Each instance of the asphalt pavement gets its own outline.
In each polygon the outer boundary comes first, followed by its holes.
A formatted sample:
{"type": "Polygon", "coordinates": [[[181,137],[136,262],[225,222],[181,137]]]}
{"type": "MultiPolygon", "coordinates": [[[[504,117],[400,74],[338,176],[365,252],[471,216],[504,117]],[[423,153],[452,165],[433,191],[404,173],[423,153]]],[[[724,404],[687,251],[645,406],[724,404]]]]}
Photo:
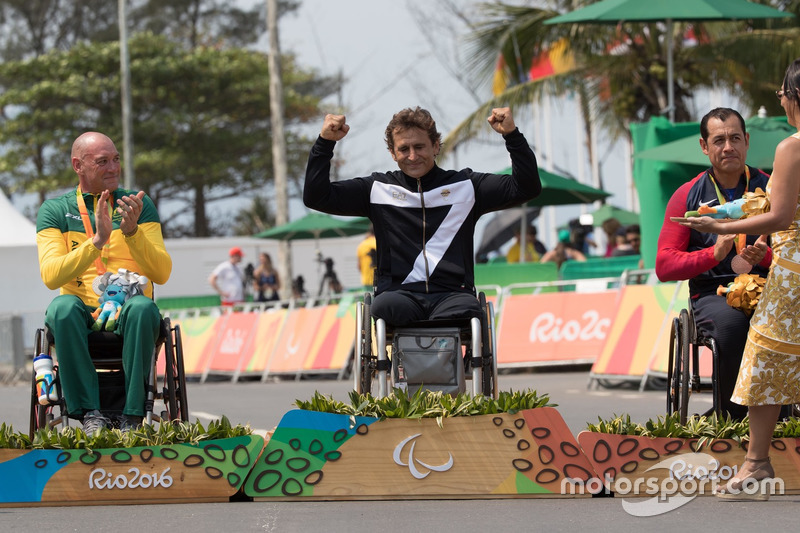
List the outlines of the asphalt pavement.
{"type": "MultiPolygon", "coordinates": [[[[756,526],[771,531],[796,531],[798,495],[774,497],[766,503],[724,503],[711,496],[702,496],[664,514],[646,517],[633,517],[623,506],[624,499],[617,497],[478,500],[372,501],[332,502],[253,502],[110,506],[79,506],[59,508],[0,508],[0,531],[112,531],[122,533],[161,528],[171,531],[253,531],[302,532],[435,531],[440,532],[612,530],[616,531],[674,531],[687,528],[704,528],[720,531],[741,531],[756,526]]],[[[575,435],[599,419],[628,413],[636,423],[664,414],[666,402],[664,390],[638,390],[638,386],[590,387],[587,369],[571,371],[540,371],[499,375],[501,390],[535,389],[540,394],[547,393],[575,435]]],[[[297,399],[309,399],[316,391],[345,401],[352,382],[324,379],[234,383],[223,381],[188,384],[188,402],[192,417],[205,423],[224,414],[234,423],[248,424],[258,432],[274,428],[297,399]]],[[[0,420],[20,431],[27,431],[30,393],[28,383],[0,384],[0,420]]],[[[707,398],[693,398],[699,410],[707,398]]]]}

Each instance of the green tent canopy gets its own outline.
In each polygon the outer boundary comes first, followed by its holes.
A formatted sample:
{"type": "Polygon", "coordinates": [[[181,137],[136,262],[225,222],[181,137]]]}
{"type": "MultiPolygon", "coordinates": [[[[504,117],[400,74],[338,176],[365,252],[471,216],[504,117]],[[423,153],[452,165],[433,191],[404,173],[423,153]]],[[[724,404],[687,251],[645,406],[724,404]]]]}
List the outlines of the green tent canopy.
{"type": "MultiPolygon", "coordinates": [[[[526,203],[527,206],[547,206],[581,204],[590,203],[607,198],[611,193],[581,183],[576,180],[564,177],[544,170],[540,168],[539,173],[542,185],[542,193],[536,198],[526,203]]],[[[497,173],[501,174],[511,174],[511,166],[497,173]]]]}
{"type": "Polygon", "coordinates": [[[595,227],[599,227],[608,219],[613,218],[617,219],[623,226],[628,226],[634,224],[639,224],[639,214],[613,206],[609,204],[605,204],[590,214],[593,216],[593,221],[592,225],[595,227]]]}
{"type": "Polygon", "coordinates": [[[363,217],[337,218],[327,214],[316,212],[311,212],[303,217],[289,223],[268,229],[254,235],[254,237],[259,238],[282,240],[313,239],[341,237],[356,235],[367,232],[370,223],[369,219],[363,217]]]}
{"type": "MultiPolygon", "coordinates": [[[[746,129],[750,136],[750,144],[747,156],[747,164],[769,172],[772,168],[776,147],[781,141],[795,133],[796,129],[788,124],[785,117],[771,118],[754,117],[746,121],[746,129]]],[[[698,173],[711,165],[707,156],[702,152],[699,142],[700,134],[698,129],[696,133],[671,142],[642,151],[634,155],[635,159],[687,164],[699,166],[698,173]]]]}
{"type": "Polygon", "coordinates": [[[794,17],[794,13],[743,0],[601,0],[568,13],[546,20],[544,24],[620,24],[626,22],[653,22],[660,21],[666,23],[667,81],[667,107],[664,111],[669,113],[670,120],[674,121],[674,62],[673,23],[679,21],[720,21],[794,17]]]}

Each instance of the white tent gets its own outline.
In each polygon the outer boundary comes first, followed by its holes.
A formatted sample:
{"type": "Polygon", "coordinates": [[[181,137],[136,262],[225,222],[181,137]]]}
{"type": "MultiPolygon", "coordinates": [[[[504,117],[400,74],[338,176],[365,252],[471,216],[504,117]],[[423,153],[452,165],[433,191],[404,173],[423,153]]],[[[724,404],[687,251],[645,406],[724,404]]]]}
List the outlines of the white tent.
{"type": "Polygon", "coordinates": [[[2,191],[0,191],[0,227],[7,228],[2,233],[0,244],[1,247],[10,246],[35,245],[35,225],[18,211],[11,203],[2,191]]]}
{"type": "Polygon", "coordinates": [[[22,344],[28,350],[32,347],[35,330],[44,323],[44,311],[57,292],[49,290],[43,283],[39,275],[35,225],[18,211],[0,190],[0,223],[5,230],[0,235],[0,248],[2,255],[0,266],[0,318],[3,322],[2,332],[6,336],[0,340],[3,346],[0,350],[0,365],[13,363],[16,368],[21,361],[30,360],[30,353],[22,354],[14,353],[20,345],[18,335],[23,335],[22,344]],[[10,326],[12,317],[22,317],[22,331],[13,331],[10,326]]]}

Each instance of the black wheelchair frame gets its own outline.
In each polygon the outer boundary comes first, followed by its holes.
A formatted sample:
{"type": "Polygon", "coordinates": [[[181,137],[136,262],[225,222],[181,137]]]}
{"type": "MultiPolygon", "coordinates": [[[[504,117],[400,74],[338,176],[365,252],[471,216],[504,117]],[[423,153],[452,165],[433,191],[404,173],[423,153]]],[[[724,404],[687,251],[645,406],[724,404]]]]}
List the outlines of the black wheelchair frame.
{"type": "Polygon", "coordinates": [[[689,301],[687,308],[680,311],[679,316],[673,319],[670,336],[667,387],[667,412],[669,416],[678,411],[681,425],[685,423],[688,417],[688,408],[690,394],[710,390],[712,394],[712,408],[703,414],[721,413],[721,405],[718,381],[719,371],[719,355],[715,339],[704,335],[697,330],[689,301]],[[699,373],[699,356],[701,347],[705,347],[710,350],[712,357],[712,375],[710,383],[702,383],[699,373]]]}
{"type": "MultiPolygon", "coordinates": [[[[145,386],[145,423],[150,424],[154,421],[189,421],[189,414],[180,325],[172,325],[169,318],[161,318],[159,337],[151,358],[150,369],[145,386]],[[165,355],[165,376],[158,376],[157,366],[159,354],[163,347],[165,355]],[[156,399],[163,401],[165,409],[158,414],[154,412],[156,399]],[[164,382],[159,390],[159,378],[164,382]]],[[[119,383],[122,376],[122,338],[111,332],[90,332],[89,337],[89,350],[100,380],[101,394],[101,413],[120,416],[124,397],[118,398],[124,390],[124,383],[121,392],[117,386],[111,394],[103,395],[104,383],[119,383]]],[[[51,429],[62,423],[63,428],[70,424],[58,374],[57,353],[52,334],[47,327],[37,329],[34,344],[34,355],[48,354],[54,357],[54,381],[58,399],[42,406],[38,400],[36,373],[32,371],[30,421],[29,435],[32,439],[38,429],[51,429]]]]}
{"type": "MultiPolygon", "coordinates": [[[[478,296],[480,306],[483,311],[481,318],[468,318],[448,320],[429,320],[412,324],[405,327],[422,328],[459,327],[464,355],[465,375],[472,379],[472,391],[474,395],[482,394],[488,397],[498,398],[497,376],[496,335],[493,304],[486,300],[485,294],[481,292],[478,296]]],[[[393,328],[388,326],[383,319],[373,319],[371,312],[372,293],[365,293],[363,301],[357,303],[356,322],[357,335],[353,371],[355,390],[360,393],[372,393],[372,382],[376,377],[378,382],[378,396],[383,397],[387,395],[389,388],[389,378],[387,374],[391,375],[391,361],[388,351],[393,339],[393,328]]]]}

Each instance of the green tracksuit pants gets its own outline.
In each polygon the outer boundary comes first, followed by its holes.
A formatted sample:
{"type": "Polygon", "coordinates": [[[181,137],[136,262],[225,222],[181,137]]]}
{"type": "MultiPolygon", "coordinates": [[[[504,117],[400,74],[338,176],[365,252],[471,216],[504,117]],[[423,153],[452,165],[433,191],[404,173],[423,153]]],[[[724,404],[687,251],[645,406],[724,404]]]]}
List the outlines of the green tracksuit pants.
{"type": "MultiPolygon", "coordinates": [[[[88,352],[88,338],[94,319],[91,314],[94,309],[86,305],[75,295],[60,295],[53,300],[46,310],[46,325],[53,332],[62,390],[70,416],[81,418],[85,412],[101,408],[100,403],[98,377],[88,352]]],[[[154,301],[142,295],[136,295],[123,304],[114,332],[124,339],[122,352],[125,383],[125,406],[122,414],[133,416],[144,416],[145,384],[150,368],[151,359],[160,328],[160,313],[154,301]]]]}

